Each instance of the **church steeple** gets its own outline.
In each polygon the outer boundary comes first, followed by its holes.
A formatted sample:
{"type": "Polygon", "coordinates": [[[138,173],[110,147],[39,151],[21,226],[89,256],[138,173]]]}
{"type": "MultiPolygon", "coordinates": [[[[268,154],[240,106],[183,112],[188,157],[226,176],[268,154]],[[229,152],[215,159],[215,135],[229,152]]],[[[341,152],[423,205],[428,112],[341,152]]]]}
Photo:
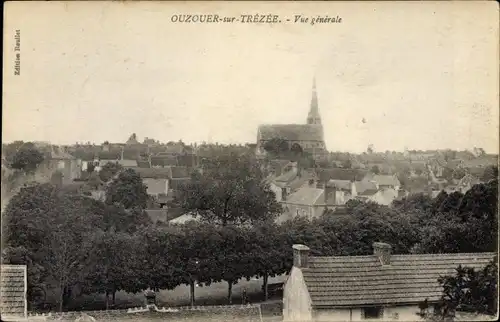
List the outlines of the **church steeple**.
{"type": "Polygon", "coordinates": [[[312,124],[321,125],[321,118],[319,112],[318,106],[318,102],[316,88],[316,81],[315,76],[313,79],[312,96],[311,102],[310,109],[307,119],[307,124],[312,124]]]}

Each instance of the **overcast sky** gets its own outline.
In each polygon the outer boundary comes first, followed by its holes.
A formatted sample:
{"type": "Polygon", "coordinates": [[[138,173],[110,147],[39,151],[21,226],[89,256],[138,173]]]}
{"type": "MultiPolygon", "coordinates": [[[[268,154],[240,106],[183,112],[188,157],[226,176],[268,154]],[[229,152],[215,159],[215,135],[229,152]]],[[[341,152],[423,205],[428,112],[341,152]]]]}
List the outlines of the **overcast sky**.
{"type": "Polygon", "coordinates": [[[326,145],[330,150],[363,151],[372,143],[376,151],[444,148],[461,149],[482,147],[491,152],[498,152],[498,75],[498,11],[494,2],[425,3],[326,3],[230,4],[120,3],[11,3],[6,3],[4,37],[7,51],[4,57],[4,93],[3,140],[39,140],[62,144],[81,142],[124,142],[133,131],[139,138],[150,137],[163,141],[246,143],[255,142],[258,125],[264,123],[305,123],[311,97],[312,78],[316,75],[320,110],[325,130],[326,145]],[[228,24],[175,24],[169,21],[173,13],[216,13],[222,16],[260,13],[280,13],[280,19],[293,18],[293,14],[341,16],[343,23],[319,25],[284,23],[278,25],[228,24]],[[21,76],[14,76],[14,37],[16,28],[21,32],[21,76]]]}

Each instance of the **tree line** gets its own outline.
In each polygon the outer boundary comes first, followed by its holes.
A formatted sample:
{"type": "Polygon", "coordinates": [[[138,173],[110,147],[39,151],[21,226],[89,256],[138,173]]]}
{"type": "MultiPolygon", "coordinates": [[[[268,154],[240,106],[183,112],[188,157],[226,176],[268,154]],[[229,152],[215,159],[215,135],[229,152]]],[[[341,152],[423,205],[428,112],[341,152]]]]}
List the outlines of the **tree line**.
{"type": "Polygon", "coordinates": [[[69,193],[60,187],[49,184],[40,184],[24,188],[10,201],[3,215],[2,234],[5,246],[2,255],[4,262],[28,265],[28,280],[30,299],[35,306],[38,290],[58,289],[60,296],[57,302],[60,310],[66,308],[74,293],[105,294],[108,303],[113,303],[116,292],[121,290],[133,293],[150,288],[154,290],[171,289],[184,284],[190,286],[192,304],[195,302],[195,284],[205,285],[225,281],[228,287],[228,303],[232,298],[232,286],[242,278],[263,277],[264,293],[267,298],[267,282],[270,277],[288,272],[292,264],[292,245],[297,243],[309,245],[313,256],[360,255],[372,254],[372,242],[381,241],[391,244],[395,253],[444,253],[497,251],[497,180],[475,186],[465,194],[443,192],[433,199],[424,195],[412,195],[388,207],[375,204],[350,201],[345,212],[326,211],[322,217],[312,220],[297,218],[277,225],[274,221],[280,210],[271,191],[262,181],[262,174],[258,165],[245,156],[217,158],[200,173],[194,173],[191,182],[181,186],[178,203],[200,220],[180,225],[153,225],[144,210],[147,194],[141,178],[132,170],[109,169],[106,200],[102,202],[83,195],[69,193]]]}

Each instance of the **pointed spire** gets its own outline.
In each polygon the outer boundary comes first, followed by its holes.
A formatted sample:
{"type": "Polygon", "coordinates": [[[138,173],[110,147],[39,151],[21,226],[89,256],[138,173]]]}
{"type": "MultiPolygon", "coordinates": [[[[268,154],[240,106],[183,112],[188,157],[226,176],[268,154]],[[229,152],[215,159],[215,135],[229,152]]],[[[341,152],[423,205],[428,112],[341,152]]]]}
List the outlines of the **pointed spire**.
{"type": "Polygon", "coordinates": [[[318,107],[318,101],[316,87],[316,79],[315,77],[313,78],[312,95],[310,109],[307,120],[307,124],[321,124],[321,120],[318,107]]]}

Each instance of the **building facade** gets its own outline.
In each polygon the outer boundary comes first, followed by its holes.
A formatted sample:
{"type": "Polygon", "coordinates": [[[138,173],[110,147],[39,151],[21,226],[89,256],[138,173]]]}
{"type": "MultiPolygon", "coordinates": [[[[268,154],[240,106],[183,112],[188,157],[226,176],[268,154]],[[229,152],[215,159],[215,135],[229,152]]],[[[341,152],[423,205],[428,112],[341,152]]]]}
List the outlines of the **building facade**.
{"type": "Polygon", "coordinates": [[[288,150],[307,152],[311,154],[315,157],[319,157],[323,156],[326,150],[322,120],[319,111],[315,80],[313,82],[312,96],[309,113],[306,120],[306,124],[281,124],[263,125],[259,126],[257,136],[257,153],[264,153],[266,143],[274,139],[280,139],[286,142],[288,150]]]}

